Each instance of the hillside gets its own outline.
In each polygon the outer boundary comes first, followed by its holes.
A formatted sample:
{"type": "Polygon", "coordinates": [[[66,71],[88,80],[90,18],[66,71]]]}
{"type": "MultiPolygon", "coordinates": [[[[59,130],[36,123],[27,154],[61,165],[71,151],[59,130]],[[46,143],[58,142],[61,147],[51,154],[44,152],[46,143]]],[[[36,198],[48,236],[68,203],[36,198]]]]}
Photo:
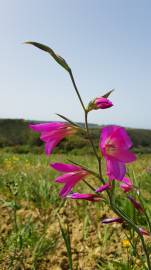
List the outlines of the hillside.
{"type": "MultiPolygon", "coordinates": [[[[43,147],[43,143],[39,139],[39,135],[31,131],[28,126],[31,121],[27,121],[22,119],[0,119],[0,149],[4,148],[9,151],[10,149],[15,152],[24,153],[32,151],[37,151],[40,153],[43,147]]],[[[89,151],[91,152],[88,147],[89,142],[85,134],[81,134],[81,131],[74,135],[65,139],[60,143],[58,147],[60,151],[65,153],[71,151],[76,154],[77,151],[80,151],[81,153],[89,151]]],[[[127,130],[133,142],[133,145],[136,152],[151,152],[151,130],[143,129],[138,129],[128,128],[127,130]]],[[[97,147],[98,144],[99,136],[101,127],[90,123],[91,132],[94,142],[97,147]]],[[[77,123],[82,126],[82,123],[77,123]]]]}

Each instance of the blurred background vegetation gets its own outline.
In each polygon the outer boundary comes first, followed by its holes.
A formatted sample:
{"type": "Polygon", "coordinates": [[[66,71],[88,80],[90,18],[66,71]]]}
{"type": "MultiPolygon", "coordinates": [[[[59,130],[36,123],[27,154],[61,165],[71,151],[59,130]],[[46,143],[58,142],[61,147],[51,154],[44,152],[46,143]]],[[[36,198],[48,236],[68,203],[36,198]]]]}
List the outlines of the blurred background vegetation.
{"type": "MultiPolygon", "coordinates": [[[[25,154],[30,152],[39,154],[43,153],[43,142],[39,138],[39,134],[34,132],[28,127],[30,123],[38,123],[34,121],[26,121],[22,119],[0,119],[0,146],[1,150],[5,148],[5,151],[10,152],[17,153],[21,153],[25,154]]],[[[64,139],[57,147],[55,151],[62,153],[71,153],[75,155],[78,154],[91,154],[91,147],[89,147],[89,143],[87,138],[85,134],[80,135],[81,131],[72,136],[64,139]]],[[[133,141],[134,151],[137,153],[151,153],[151,130],[143,129],[139,129],[127,128],[128,133],[133,141]]],[[[97,148],[101,129],[98,125],[90,124],[91,132],[94,142],[97,148]]],[[[78,123],[82,126],[84,124],[78,123]]]]}

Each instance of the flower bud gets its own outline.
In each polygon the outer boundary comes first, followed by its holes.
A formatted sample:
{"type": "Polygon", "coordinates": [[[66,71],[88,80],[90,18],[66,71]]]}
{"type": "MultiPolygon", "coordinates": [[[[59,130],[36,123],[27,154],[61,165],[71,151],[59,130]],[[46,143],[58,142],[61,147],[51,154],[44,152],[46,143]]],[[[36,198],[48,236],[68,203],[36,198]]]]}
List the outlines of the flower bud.
{"type": "Polygon", "coordinates": [[[102,220],[103,225],[104,224],[108,224],[116,222],[117,223],[122,223],[123,222],[122,218],[118,217],[114,218],[107,218],[102,220]]]}
{"type": "Polygon", "coordinates": [[[105,109],[109,108],[113,106],[113,104],[108,98],[104,97],[98,97],[96,98],[92,101],[89,103],[87,110],[88,111],[100,109],[105,109]]]}
{"type": "Polygon", "coordinates": [[[149,232],[142,228],[139,228],[139,230],[142,235],[146,235],[149,236],[151,234],[149,232]]]}
{"type": "Polygon", "coordinates": [[[96,106],[96,109],[104,109],[109,108],[113,106],[113,104],[109,99],[102,97],[98,98],[96,98],[94,102],[96,106]]]}

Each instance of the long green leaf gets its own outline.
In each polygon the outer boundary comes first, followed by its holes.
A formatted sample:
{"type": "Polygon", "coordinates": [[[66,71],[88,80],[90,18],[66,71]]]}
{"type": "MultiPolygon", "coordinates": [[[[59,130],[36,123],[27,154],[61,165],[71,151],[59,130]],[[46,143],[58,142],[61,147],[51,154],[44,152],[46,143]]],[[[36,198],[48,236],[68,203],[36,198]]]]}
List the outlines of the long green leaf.
{"type": "Polygon", "coordinates": [[[73,270],[72,255],[71,246],[70,235],[69,230],[69,226],[67,223],[67,228],[66,230],[62,224],[61,219],[58,213],[58,219],[59,223],[62,236],[63,237],[66,248],[68,258],[69,264],[69,270],[73,270]]]}
{"type": "Polygon", "coordinates": [[[55,114],[58,115],[60,117],[74,126],[76,126],[78,128],[82,129],[82,128],[71,120],[64,116],[60,114],[55,114]]]}
{"type": "Polygon", "coordinates": [[[71,70],[67,63],[61,56],[57,54],[49,47],[43,44],[31,41],[27,41],[26,43],[25,41],[25,44],[29,44],[34,46],[50,54],[55,60],[58,64],[59,64],[69,72],[71,70]]]}

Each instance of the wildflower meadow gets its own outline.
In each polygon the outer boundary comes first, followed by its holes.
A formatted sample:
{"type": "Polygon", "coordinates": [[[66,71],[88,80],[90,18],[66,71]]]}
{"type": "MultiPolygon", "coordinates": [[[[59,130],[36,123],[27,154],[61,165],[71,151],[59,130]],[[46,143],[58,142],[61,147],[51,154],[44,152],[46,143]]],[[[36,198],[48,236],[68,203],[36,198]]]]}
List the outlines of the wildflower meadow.
{"type": "Polygon", "coordinates": [[[0,178],[1,224],[0,259],[1,269],[66,270],[94,270],[101,269],[110,270],[114,269],[129,270],[151,270],[151,222],[150,218],[151,208],[150,202],[151,196],[151,154],[135,154],[133,148],[133,142],[125,128],[117,125],[106,125],[101,128],[97,145],[93,141],[92,130],[89,125],[88,117],[92,110],[103,115],[104,110],[114,109],[112,98],[113,90],[102,93],[85,105],[74,78],[71,68],[64,59],[47,46],[36,42],[26,42],[26,44],[32,45],[48,53],[68,74],[82,108],[85,121],[84,126],[82,126],[63,115],[58,114],[58,122],[30,123],[29,127],[30,131],[37,134],[43,145],[43,154],[28,153],[23,155],[1,151],[0,164],[0,178]],[[70,153],[62,153],[56,148],[65,138],[71,138],[80,131],[80,136],[86,136],[91,153],[86,153],[82,155],[70,153]]]}

